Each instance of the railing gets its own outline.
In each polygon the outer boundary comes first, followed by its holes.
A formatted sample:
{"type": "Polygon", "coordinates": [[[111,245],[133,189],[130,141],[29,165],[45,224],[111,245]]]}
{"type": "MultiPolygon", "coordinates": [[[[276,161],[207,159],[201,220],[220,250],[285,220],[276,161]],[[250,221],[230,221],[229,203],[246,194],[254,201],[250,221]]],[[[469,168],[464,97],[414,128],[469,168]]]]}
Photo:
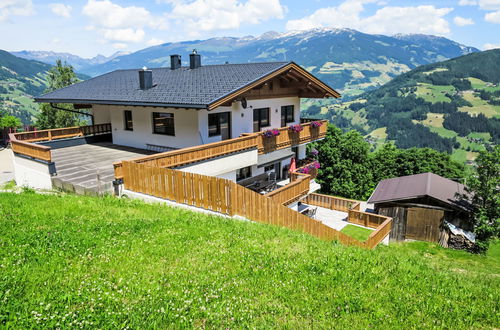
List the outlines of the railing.
{"type": "Polygon", "coordinates": [[[365,244],[369,249],[373,249],[375,247],[390,233],[392,224],[392,218],[380,215],[360,211],[361,205],[360,201],[313,193],[308,195],[304,201],[307,204],[317,206],[348,213],[348,222],[371,228],[376,228],[376,230],[371,233],[365,244]]]}
{"type": "Polygon", "coordinates": [[[359,205],[359,201],[349,199],[314,193],[308,195],[304,202],[308,204],[325,208],[333,210],[337,210],[343,212],[348,212],[357,202],[359,205]]]}
{"type": "Polygon", "coordinates": [[[104,124],[100,124],[94,125],[73,127],[52,129],[35,131],[16,133],[14,135],[18,141],[32,142],[49,141],[59,139],[76,137],[92,135],[103,134],[107,134],[111,133],[111,123],[106,123],[104,124]]]}
{"type": "Polygon", "coordinates": [[[311,180],[312,180],[316,178],[318,174],[318,169],[312,166],[315,163],[313,162],[307,164],[296,169],[294,172],[290,173],[290,181],[292,182],[296,180],[302,175],[306,174],[309,175],[311,180]],[[306,168],[310,168],[307,173],[301,172],[306,168]]]}
{"type": "Polygon", "coordinates": [[[348,211],[348,222],[360,225],[371,228],[377,228],[385,221],[390,218],[388,217],[376,214],[359,211],[359,210],[352,209],[348,211]]]}
{"type": "Polygon", "coordinates": [[[325,119],[313,118],[309,118],[301,117],[300,119],[300,123],[309,123],[315,121],[322,121],[325,119]]]}
{"type": "MultiPolygon", "coordinates": [[[[144,164],[149,166],[164,167],[173,167],[196,162],[224,155],[242,151],[256,147],[257,136],[253,135],[246,136],[207,144],[175,150],[137,158],[129,160],[134,162],[144,164]]],[[[114,162],[115,178],[120,179],[123,177],[122,162],[114,162]]]]}
{"type": "Polygon", "coordinates": [[[257,141],[258,145],[259,153],[268,153],[277,150],[317,140],[326,136],[328,120],[321,120],[322,125],[318,127],[313,127],[310,122],[302,124],[303,130],[299,132],[293,132],[287,127],[283,127],[278,129],[280,133],[279,135],[271,137],[265,137],[262,132],[256,133],[252,133],[259,137],[257,141]]]}
{"type": "Polygon", "coordinates": [[[310,187],[310,181],[311,179],[309,175],[302,175],[299,179],[288,184],[265,195],[273,201],[285,205],[289,204],[295,201],[308,194],[310,187]]]}
{"type": "Polygon", "coordinates": [[[365,243],[365,247],[369,248],[367,249],[372,249],[376,247],[379,243],[383,241],[386,236],[390,233],[392,226],[392,218],[388,218],[370,234],[368,239],[365,243]]]}
{"type": "Polygon", "coordinates": [[[87,126],[64,128],[26,132],[14,133],[9,134],[10,141],[13,152],[44,161],[51,162],[51,147],[42,145],[33,143],[33,142],[50,141],[58,139],[69,138],[83,136],[111,133],[111,124],[107,123],[108,124],[100,124],[91,126],[87,126]]]}
{"type": "MultiPolygon", "coordinates": [[[[327,121],[323,119],[321,127],[312,127],[310,123],[302,124],[304,128],[301,132],[295,133],[290,131],[288,127],[280,128],[280,135],[268,138],[264,136],[262,132],[252,133],[245,133],[240,137],[181,149],[132,159],[134,162],[146,164],[150,166],[167,167],[173,167],[196,162],[252,148],[258,148],[259,153],[266,153],[292,146],[316,140],[325,136],[327,129],[327,121]]],[[[122,162],[114,162],[115,178],[120,179],[123,177],[122,162]]]]}
{"type": "Polygon", "coordinates": [[[20,154],[48,162],[51,162],[51,148],[47,146],[39,145],[33,143],[21,141],[17,140],[14,134],[9,134],[10,142],[12,149],[14,153],[20,154]]]}

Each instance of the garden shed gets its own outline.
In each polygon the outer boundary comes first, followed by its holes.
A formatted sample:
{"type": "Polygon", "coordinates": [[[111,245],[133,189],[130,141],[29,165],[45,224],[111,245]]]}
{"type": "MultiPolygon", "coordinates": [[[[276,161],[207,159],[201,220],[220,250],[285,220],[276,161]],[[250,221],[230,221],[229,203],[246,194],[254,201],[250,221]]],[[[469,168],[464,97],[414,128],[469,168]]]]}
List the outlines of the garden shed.
{"type": "Polygon", "coordinates": [[[465,197],[465,186],[459,183],[432,173],[424,173],[413,175],[393,178],[380,181],[368,201],[374,204],[376,213],[394,218],[390,237],[390,241],[402,241],[407,239],[434,242],[439,242],[441,234],[446,230],[444,225],[445,221],[465,230],[470,230],[468,219],[470,215],[470,205],[465,197]]]}

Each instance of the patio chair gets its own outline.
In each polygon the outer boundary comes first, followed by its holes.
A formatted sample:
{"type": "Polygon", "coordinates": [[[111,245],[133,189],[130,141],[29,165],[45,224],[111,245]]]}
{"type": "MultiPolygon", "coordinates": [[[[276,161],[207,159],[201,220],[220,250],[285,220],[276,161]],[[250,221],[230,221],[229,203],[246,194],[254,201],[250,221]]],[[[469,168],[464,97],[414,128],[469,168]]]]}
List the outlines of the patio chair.
{"type": "Polygon", "coordinates": [[[318,208],[316,207],[314,208],[310,208],[312,209],[308,210],[308,214],[307,214],[309,217],[314,219],[316,215],[317,210],[318,208]]]}

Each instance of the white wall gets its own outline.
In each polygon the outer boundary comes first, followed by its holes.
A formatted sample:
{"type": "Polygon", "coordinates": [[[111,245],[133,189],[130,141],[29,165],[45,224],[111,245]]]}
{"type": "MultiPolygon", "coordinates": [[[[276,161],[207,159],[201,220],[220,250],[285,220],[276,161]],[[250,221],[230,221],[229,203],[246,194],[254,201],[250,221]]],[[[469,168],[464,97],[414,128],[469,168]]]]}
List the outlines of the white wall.
{"type": "Polygon", "coordinates": [[[216,142],[221,140],[220,136],[208,137],[208,113],[231,112],[231,130],[232,138],[238,137],[243,133],[253,133],[253,109],[264,108],[270,108],[270,113],[271,121],[269,127],[262,128],[262,130],[281,127],[281,106],[294,105],[294,122],[286,124],[289,125],[300,123],[300,99],[297,97],[289,97],[285,98],[266,99],[256,100],[248,100],[246,110],[241,106],[241,102],[233,102],[231,107],[219,107],[211,111],[205,110],[199,110],[198,115],[199,129],[204,143],[216,142]]]}
{"type": "Polygon", "coordinates": [[[93,105],[92,109],[92,113],[94,116],[94,124],[98,124],[111,123],[111,119],[109,107],[108,106],[98,105],[93,105]]]}
{"type": "Polygon", "coordinates": [[[115,106],[94,106],[94,113],[109,111],[112,127],[113,143],[115,144],[135,147],[140,148],[147,148],[146,144],[151,144],[176,148],[182,148],[201,144],[198,129],[198,115],[197,110],[191,109],[180,109],[153,107],[137,107],[115,106]],[[152,116],[153,112],[174,113],[174,120],[175,136],[162,135],[153,133],[152,116]],[[128,110],[132,111],[133,131],[128,131],[124,129],[124,110],[128,110]]]}
{"type": "Polygon", "coordinates": [[[249,166],[253,164],[257,164],[257,158],[258,150],[251,150],[249,151],[243,152],[228,156],[214,159],[209,161],[196,163],[192,165],[180,168],[181,171],[211,176],[215,176],[228,179],[235,181],[236,179],[236,170],[242,168],[249,166]]]}
{"type": "Polygon", "coordinates": [[[153,107],[133,107],[127,106],[93,105],[93,111],[95,123],[112,123],[113,143],[140,148],[146,148],[146,144],[152,144],[176,148],[180,148],[220,141],[220,136],[208,137],[208,113],[231,112],[231,138],[239,137],[243,133],[253,133],[253,109],[270,107],[271,126],[262,129],[277,128],[281,127],[281,106],[294,105],[294,116],[295,122],[286,125],[300,123],[300,99],[296,97],[252,100],[247,100],[247,108],[243,109],[240,102],[234,102],[228,107],[219,107],[211,111],[190,109],[180,109],[153,107]],[[152,134],[152,112],[165,112],[174,114],[175,136],[152,134]],[[124,110],[132,111],[133,125],[134,131],[125,131],[124,126],[124,110]]]}
{"type": "Polygon", "coordinates": [[[25,186],[37,189],[52,189],[52,185],[51,176],[48,165],[43,163],[21,157],[14,155],[13,160],[14,163],[15,177],[16,184],[19,186],[25,186]]]}

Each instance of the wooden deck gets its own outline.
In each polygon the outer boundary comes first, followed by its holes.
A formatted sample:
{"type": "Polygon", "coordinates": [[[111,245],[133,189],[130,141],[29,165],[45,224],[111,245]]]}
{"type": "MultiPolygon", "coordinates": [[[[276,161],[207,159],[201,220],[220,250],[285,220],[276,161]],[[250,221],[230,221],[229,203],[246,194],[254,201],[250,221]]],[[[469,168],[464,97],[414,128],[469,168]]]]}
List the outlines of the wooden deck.
{"type": "Polygon", "coordinates": [[[114,172],[113,163],[119,160],[134,158],[152,154],[152,152],[146,150],[116,145],[106,142],[100,142],[102,143],[88,144],[63,148],[52,150],[52,159],[56,164],[57,175],[52,178],[53,185],[64,190],[87,194],[91,193],[103,192],[109,192],[112,188],[112,182],[114,179],[114,172]],[[97,179],[99,174],[99,182],[97,179]]]}

